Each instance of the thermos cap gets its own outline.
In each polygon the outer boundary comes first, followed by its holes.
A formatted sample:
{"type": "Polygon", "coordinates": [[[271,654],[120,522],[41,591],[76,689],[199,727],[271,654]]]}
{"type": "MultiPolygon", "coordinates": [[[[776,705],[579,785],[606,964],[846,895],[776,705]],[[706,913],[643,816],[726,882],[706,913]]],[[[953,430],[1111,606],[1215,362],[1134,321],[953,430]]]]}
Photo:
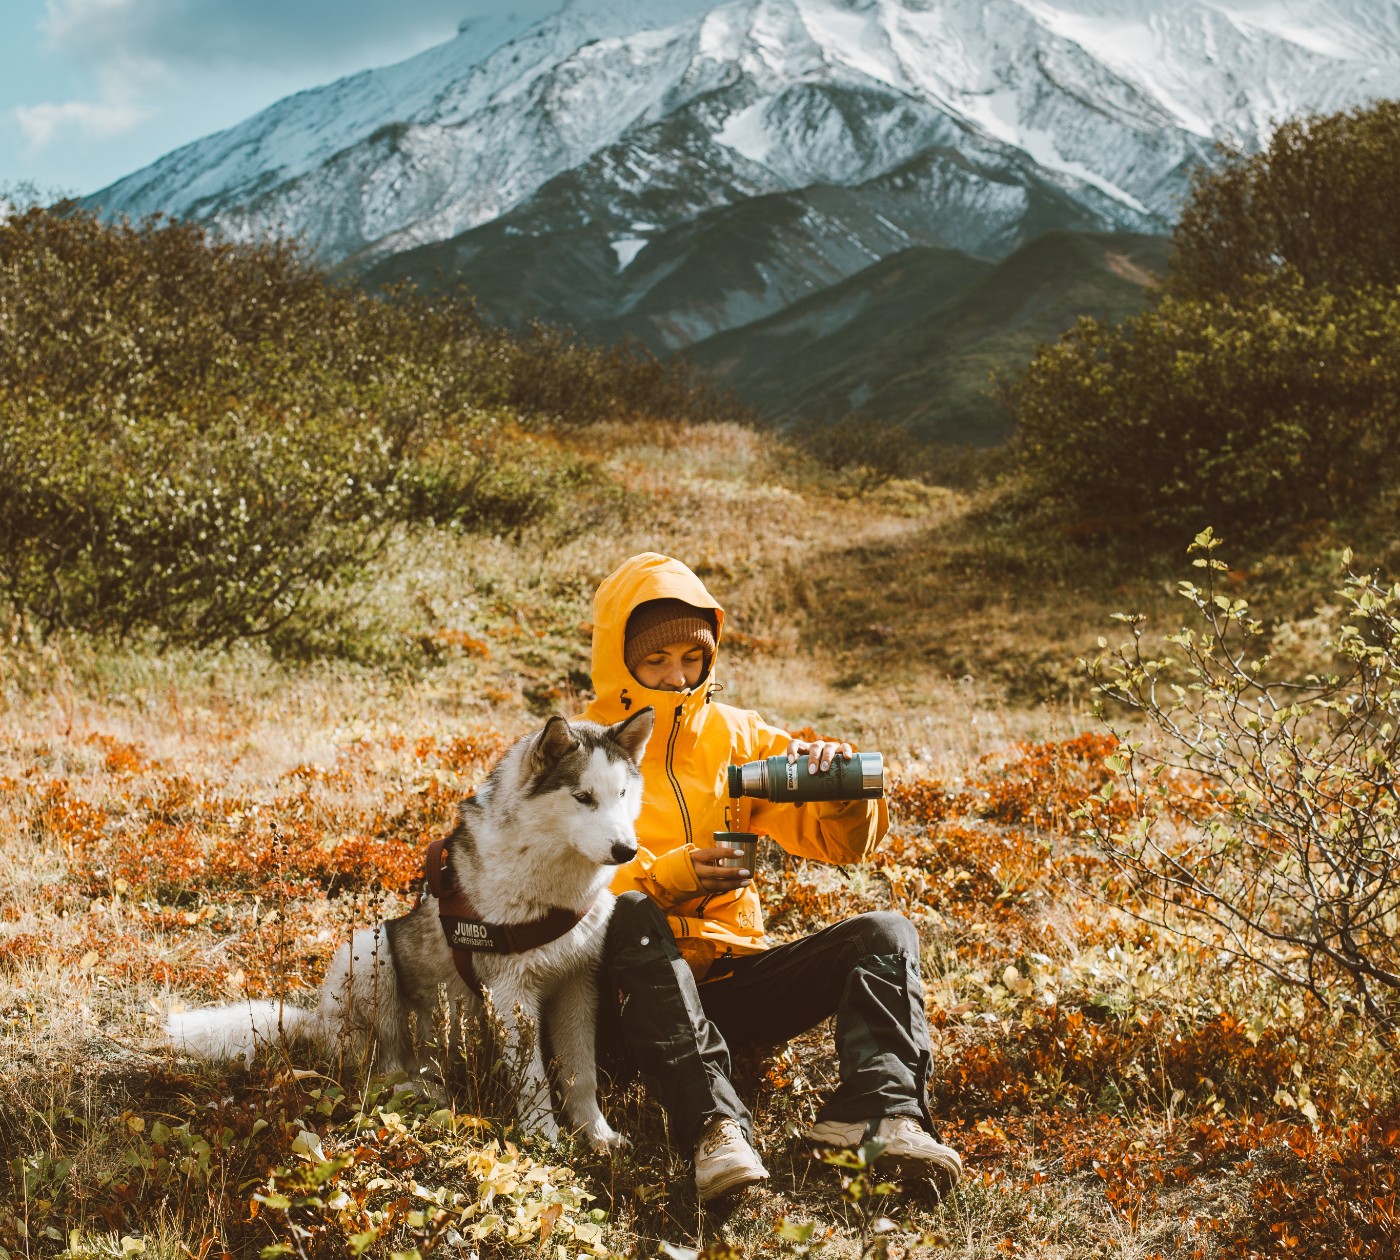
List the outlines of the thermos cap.
{"type": "Polygon", "coordinates": [[[865,792],[876,797],[884,796],[884,765],[882,753],[877,752],[855,754],[862,771],[862,787],[865,792]]]}
{"type": "Polygon", "coordinates": [[[759,834],[754,832],[714,831],[713,842],[716,846],[743,849],[743,856],[718,859],[718,865],[736,869],[747,869],[751,872],[755,871],[759,834]]]}

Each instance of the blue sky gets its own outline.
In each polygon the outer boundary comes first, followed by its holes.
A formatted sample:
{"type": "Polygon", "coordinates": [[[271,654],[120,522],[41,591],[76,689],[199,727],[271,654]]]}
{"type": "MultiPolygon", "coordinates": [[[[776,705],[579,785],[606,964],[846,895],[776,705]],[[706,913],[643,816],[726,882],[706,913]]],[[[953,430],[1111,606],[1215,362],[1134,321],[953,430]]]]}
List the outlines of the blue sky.
{"type": "Polygon", "coordinates": [[[549,11],[561,0],[1,0],[0,5],[0,191],[28,182],[46,193],[87,193],[143,166],[177,146],[233,124],[287,94],[366,67],[394,62],[452,36],[459,21],[479,12],[505,9],[549,11]]]}

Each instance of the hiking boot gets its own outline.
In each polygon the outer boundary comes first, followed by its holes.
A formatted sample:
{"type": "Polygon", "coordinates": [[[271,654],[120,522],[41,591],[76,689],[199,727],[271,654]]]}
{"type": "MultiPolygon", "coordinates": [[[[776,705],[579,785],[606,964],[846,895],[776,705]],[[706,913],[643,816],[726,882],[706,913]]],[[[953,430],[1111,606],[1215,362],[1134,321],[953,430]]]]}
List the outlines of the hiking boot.
{"type": "Polygon", "coordinates": [[[697,1144],[694,1159],[697,1198],[703,1203],[750,1186],[768,1178],[769,1174],[750,1145],[739,1122],[728,1117],[718,1117],[707,1123],[697,1144]]]}
{"type": "MultiPolygon", "coordinates": [[[[907,1190],[930,1188],[941,1198],[957,1183],[962,1171],[962,1162],[956,1151],[938,1141],[911,1116],[883,1117],[871,1137],[885,1144],[877,1163],[883,1168],[892,1168],[907,1190]]],[[[822,1148],[858,1148],[866,1141],[867,1122],[828,1121],[817,1122],[804,1136],[807,1140],[822,1148]]]]}

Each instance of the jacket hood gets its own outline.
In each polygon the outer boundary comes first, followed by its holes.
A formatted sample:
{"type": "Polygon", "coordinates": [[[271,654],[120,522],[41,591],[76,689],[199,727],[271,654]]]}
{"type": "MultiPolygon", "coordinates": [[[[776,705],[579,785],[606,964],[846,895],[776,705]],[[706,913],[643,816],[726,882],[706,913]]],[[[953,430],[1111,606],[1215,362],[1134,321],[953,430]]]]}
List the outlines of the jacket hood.
{"type": "Polygon", "coordinates": [[[715,680],[725,613],[701,581],[683,562],[651,552],[630,557],[600,584],[593,600],[592,679],[597,698],[589,707],[590,716],[605,722],[616,722],[648,704],[656,706],[659,712],[669,712],[679,700],[688,711],[702,707],[715,680]],[[692,690],[680,693],[644,688],[627,669],[623,654],[626,625],[631,613],[643,602],[670,598],[713,612],[716,625],[716,648],[707,671],[692,690]]]}

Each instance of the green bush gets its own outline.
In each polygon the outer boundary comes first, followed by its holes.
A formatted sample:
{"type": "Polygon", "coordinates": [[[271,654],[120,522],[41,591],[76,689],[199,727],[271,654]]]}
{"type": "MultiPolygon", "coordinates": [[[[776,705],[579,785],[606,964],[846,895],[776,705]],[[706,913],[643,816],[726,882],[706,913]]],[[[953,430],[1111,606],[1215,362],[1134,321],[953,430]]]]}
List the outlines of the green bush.
{"type": "Polygon", "coordinates": [[[427,444],[401,481],[403,512],[408,518],[470,531],[518,534],[524,527],[555,515],[564,503],[569,504],[568,523],[560,522],[565,535],[582,526],[588,515],[586,508],[597,501],[620,511],[615,489],[592,463],[529,432],[502,416],[482,416],[470,430],[455,432],[448,438],[427,444]]]}
{"type": "Polygon", "coordinates": [[[1175,234],[1170,289],[1175,296],[1187,298],[1239,297],[1247,292],[1251,278],[1291,270],[1307,283],[1342,291],[1360,285],[1400,285],[1400,103],[1396,101],[1382,101],[1347,112],[1288,120],[1277,129],[1265,151],[1249,157],[1226,151],[1220,168],[1199,171],[1175,234]]]}
{"type": "Polygon", "coordinates": [[[1221,168],[1198,174],[1176,233],[1170,283],[1155,307],[1115,328],[1084,320],[1056,345],[1043,348],[1025,374],[1002,391],[1018,425],[1020,463],[1031,485],[1068,523],[1109,522],[1121,531],[1198,529],[1205,520],[1255,538],[1304,523],[1365,514],[1396,471],[1396,434],[1400,413],[1400,288],[1400,103],[1384,102],[1347,113],[1300,118],[1281,125],[1266,151],[1249,158],[1230,153],[1221,168]]]}
{"type": "Polygon", "coordinates": [[[108,632],[119,638],[152,627],[167,641],[207,644],[272,632],[294,614],[309,591],[375,555],[395,517],[397,461],[391,438],[381,430],[338,425],[335,418],[236,406],[217,416],[170,414],[138,420],[125,416],[47,412],[0,404],[0,576],[12,601],[45,624],[108,632]]]}
{"type": "Polygon", "coordinates": [[[730,393],[716,389],[701,372],[682,357],[661,360],[639,342],[629,341],[610,347],[584,341],[568,330],[534,321],[518,336],[497,329],[493,337],[494,360],[503,369],[503,401],[521,414],[577,427],[606,420],[645,418],[683,420],[690,422],[751,422],[752,417],[730,393]]]}
{"type": "Polygon", "coordinates": [[[794,445],[806,453],[818,466],[839,478],[840,493],[860,499],[896,478],[915,479],[926,473],[934,461],[934,449],[915,438],[909,426],[903,422],[867,417],[856,413],[837,418],[807,421],[794,432],[794,445]]]}
{"type": "Polygon", "coordinates": [[[62,626],[123,636],[152,630],[165,641],[206,645],[279,632],[316,596],[324,619],[325,597],[373,560],[398,522],[422,521],[484,531],[516,530],[555,513],[570,494],[598,476],[586,462],[535,440],[507,406],[524,379],[553,382],[562,420],[596,418],[598,374],[573,352],[547,343],[528,347],[481,328],[469,306],[399,294],[386,301],[333,283],[286,243],[245,246],[214,242],[197,226],[165,222],[110,226],[69,206],[16,213],[0,225],[0,585],[12,604],[46,628],[62,626]],[[568,380],[587,403],[570,415],[568,380]]]}
{"type": "Polygon", "coordinates": [[[1018,419],[1023,466],[1032,480],[1072,518],[1116,519],[1122,528],[1198,526],[1208,519],[1241,534],[1276,530],[1301,521],[1338,516],[1363,505],[1396,474],[1400,413],[1400,292],[1376,288],[1340,295],[1306,287],[1294,276],[1254,284],[1239,301],[1165,300],[1116,329],[1086,319],[1054,346],[1046,347],[1006,395],[1018,419]]]}

